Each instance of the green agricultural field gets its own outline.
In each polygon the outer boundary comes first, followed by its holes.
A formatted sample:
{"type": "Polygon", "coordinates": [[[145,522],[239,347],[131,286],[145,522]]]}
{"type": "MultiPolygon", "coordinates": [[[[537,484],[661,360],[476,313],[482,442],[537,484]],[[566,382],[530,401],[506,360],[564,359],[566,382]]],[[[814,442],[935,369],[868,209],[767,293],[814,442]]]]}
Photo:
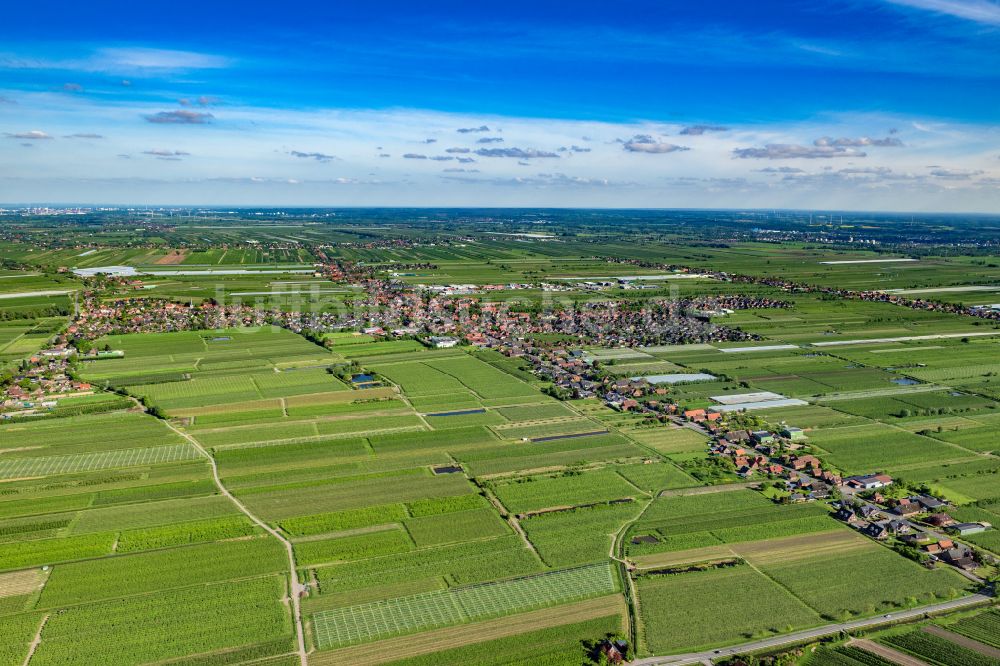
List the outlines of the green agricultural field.
{"type": "Polygon", "coordinates": [[[346,536],[321,540],[311,540],[296,544],[296,561],[304,566],[328,563],[360,560],[413,550],[413,541],[406,532],[398,529],[389,530],[365,533],[354,536],[346,536]]]}
{"type": "Polygon", "coordinates": [[[501,616],[613,593],[619,588],[609,564],[600,564],[467,587],[463,587],[317,613],[313,618],[318,648],[325,649],[372,641],[392,636],[501,616]]]}
{"type": "Polygon", "coordinates": [[[183,440],[157,420],[134,413],[116,413],[80,416],[70,419],[58,419],[6,425],[0,429],[0,450],[4,451],[4,458],[39,458],[45,456],[78,455],[90,452],[162,446],[170,444],[180,444],[183,440]]]}
{"type": "Polygon", "coordinates": [[[784,586],[828,621],[841,621],[853,617],[874,615],[878,613],[955,598],[969,589],[969,582],[952,570],[941,568],[931,571],[880,546],[871,544],[863,549],[853,549],[849,552],[828,554],[785,562],[764,565],[760,568],[769,578],[784,586]],[[823,576],[817,576],[816,571],[824,571],[823,576]]]}
{"type": "Polygon", "coordinates": [[[556,421],[525,424],[494,428],[495,432],[504,439],[523,440],[536,440],[544,438],[551,438],[564,435],[606,432],[605,426],[589,418],[576,417],[556,421]]]}
{"type": "Polygon", "coordinates": [[[42,633],[42,641],[32,661],[44,664],[144,663],[225,649],[248,647],[243,654],[250,658],[288,652],[291,642],[291,625],[280,598],[285,594],[285,582],[279,577],[272,576],[248,581],[191,587],[145,597],[135,597],[76,607],[51,616],[42,633]]]}
{"type": "Polygon", "coordinates": [[[455,451],[454,457],[464,463],[468,463],[469,470],[475,475],[492,475],[557,467],[572,467],[587,463],[627,460],[642,457],[646,452],[619,435],[598,433],[579,437],[558,438],[550,441],[497,444],[455,451]]]}
{"type": "Polygon", "coordinates": [[[495,538],[414,550],[404,553],[315,568],[315,575],[324,594],[365,588],[373,586],[421,579],[446,577],[450,582],[461,585],[493,580],[509,576],[538,572],[544,568],[543,564],[518,535],[509,535],[495,538]]]}
{"type": "Polygon", "coordinates": [[[287,487],[259,487],[241,494],[242,501],[254,511],[270,520],[281,520],[290,517],[352,509],[395,501],[407,502],[432,497],[464,495],[472,492],[472,487],[466,479],[459,475],[431,475],[425,472],[420,474],[394,475],[392,479],[380,475],[339,479],[335,478],[317,482],[292,483],[287,487]]]}
{"type": "Polygon", "coordinates": [[[638,516],[643,507],[637,501],[617,504],[603,503],[581,508],[539,514],[522,520],[521,524],[542,559],[551,567],[570,566],[606,559],[611,549],[613,535],[638,516]]]}
{"type": "Polygon", "coordinates": [[[4,479],[61,474],[117,468],[124,468],[174,462],[198,458],[200,454],[189,444],[166,445],[135,449],[124,449],[87,453],[41,457],[11,457],[0,462],[0,478],[4,479]]]}
{"type": "Polygon", "coordinates": [[[1000,612],[994,609],[985,611],[973,616],[945,625],[946,629],[993,647],[1000,649],[1000,612]]]}
{"type": "Polygon", "coordinates": [[[416,517],[403,521],[406,528],[418,548],[499,536],[509,533],[510,529],[500,518],[492,508],[474,509],[474,510],[416,517]]]}
{"type": "Polygon", "coordinates": [[[38,603],[39,608],[51,608],[59,606],[191,585],[273,573],[284,570],[286,563],[280,544],[268,537],[247,540],[215,543],[64,564],[55,567],[38,603]]]}
{"type": "Polygon", "coordinates": [[[862,425],[819,430],[811,434],[810,439],[812,444],[827,453],[823,458],[848,474],[862,474],[880,470],[891,472],[902,467],[971,458],[972,454],[959,447],[947,444],[934,439],[898,430],[882,425],[862,425]]]}
{"type": "Polygon", "coordinates": [[[509,510],[516,513],[528,512],[551,507],[567,507],[584,504],[633,497],[642,493],[611,469],[577,474],[555,476],[525,477],[517,480],[496,485],[494,490],[498,497],[509,510]]]}
{"type": "Polygon", "coordinates": [[[695,431],[685,428],[671,428],[658,427],[647,429],[637,429],[629,431],[629,437],[664,455],[692,453],[705,451],[707,446],[707,439],[695,431]]]}
{"type": "MultiPolygon", "coordinates": [[[[959,597],[977,587],[941,561],[931,570],[835,521],[832,502],[789,503],[761,473],[743,479],[709,453],[714,428],[805,428],[805,450],[845,475],[884,472],[949,499],[955,520],[999,523],[1000,336],[989,319],[823,289],[874,289],[946,303],[988,305],[1000,301],[991,221],[930,216],[821,215],[808,225],[795,210],[710,216],[701,211],[405,212],[374,208],[357,211],[202,210],[134,211],[93,210],[73,217],[0,213],[11,226],[0,246],[0,364],[11,373],[54,340],[123,354],[72,359],[68,371],[94,392],[60,399],[52,410],[0,420],[0,666],[22,666],[38,634],[29,665],[290,666],[300,663],[293,598],[299,603],[309,663],[579,666],[596,661],[597,641],[624,631],[640,657],[707,651],[826,624],[896,612],[959,597]],[[710,424],[683,423],[669,407],[709,407],[720,397],[764,390],[802,399],[805,406],[751,409],[710,424]],[[711,372],[716,381],[624,387],[621,378],[711,372]],[[71,269],[121,264],[143,272],[135,281],[75,277],[71,269]],[[753,240],[758,228],[794,231],[800,240],[753,240]],[[454,348],[431,349],[426,338],[443,332],[462,339],[454,348]],[[220,316],[261,326],[203,330],[220,316]],[[480,285],[480,292],[452,296],[434,286],[480,285]],[[616,393],[640,402],[627,410],[609,406],[616,393]],[[686,301],[677,320],[662,319],[678,300],[686,301]],[[847,236],[880,242],[851,250],[847,236]]],[[[909,626],[872,636],[933,664],[981,663],[909,626]]],[[[996,611],[925,621],[996,647],[996,611]]],[[[879,660],[836,641],[804,656],[809,664],[868,664],[879,660]]],[[[960,540],[1000,555],[1000,531],[993,529],[960,540]]]]}
{"type": "Polygon", "coordinates": [[[696,486],[701,484],[685,473],[671,462],[643,464],[617,466],[616,471],[628,481],[640,489],[650,492],[655,492],[664,490],[696,486]]]}
{"type": "Polygon", "coordinates": [[[478,642],[469,645],[436,651],[430,654],[390,662],[395,666],[464,666],[468,664],[476,664],[480,666],[501,666],[512,663],[538,663],[550,666],[578,666],[586,649],[582,646],[595,635],[602,636],[620,632],[622,623],[620,616],[611,615],[583,622],[560,623],[552,628],[531,630],[509,637],[478,642]]]}
{"type": "Polygon", "coordinates": [[[690,573],[643,577],[639,579],[638,585],[645,639],[653,654],[667,654],[691,651],[755,639],[821,624],[819,616],[788,591],[747,565],[690,573]]]}
{"type": "Polygon", "coordinates": [[[627,552],[637,555],[661,552],[681,551],[712,546],[844,529],[828,515],[829,511],[825,506],[817,504],[777,505],[755,491],[737,490],[738,491],[676,497],[662,497],[654,501],[644,513],[639,521],[630,528],[627,537],[635,540],[628,543],[627,552]]]}
{"type": "Polygon", "coordinates": [[[913,631],[905,633],[889,635],[882,638],[880,642],[914,656],[926,663],[942,666],[990,666],[996,664],[997,660],[978,651],[955,643],[946,638],[921,631],[913,631]]]}
{"type": "Polygon", "coordinates": [[[518,406],[501,408],[497,410],[502,416],[512,422],[536,421],[573,416],[573,412],[560,403],[553,402],[548,404],[518,406]]]}

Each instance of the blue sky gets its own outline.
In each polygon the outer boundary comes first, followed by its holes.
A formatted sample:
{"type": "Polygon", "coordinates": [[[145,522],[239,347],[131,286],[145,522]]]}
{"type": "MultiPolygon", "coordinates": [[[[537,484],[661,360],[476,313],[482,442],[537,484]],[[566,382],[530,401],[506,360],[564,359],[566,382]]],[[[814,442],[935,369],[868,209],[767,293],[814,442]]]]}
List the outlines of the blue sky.
{"type": "Polygon", "coordinates": [[[842,2],[532,2],[332,3],[178,2],[168,4],[35,2],[6,7],[0,27],[0,202],[40,202],[286,205],[449,205],[703,207],[778,207],[996,212],[1000,205],[1000,4],[995,0],[849,0],[842,2]]]}

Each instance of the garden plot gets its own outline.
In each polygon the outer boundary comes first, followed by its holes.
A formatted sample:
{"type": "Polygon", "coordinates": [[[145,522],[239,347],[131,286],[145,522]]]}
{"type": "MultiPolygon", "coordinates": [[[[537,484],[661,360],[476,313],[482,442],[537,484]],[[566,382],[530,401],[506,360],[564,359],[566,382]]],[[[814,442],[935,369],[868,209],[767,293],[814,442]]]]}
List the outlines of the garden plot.
{"type": "Polygon", "coordinates": [[[584,351],[588,356],[596,360],[603,361],[614,360],[612,361],[627,360],[657,361],[655,357],[638,349],[628,348],[594,348],[584,351]]]}
{"type": "Polygon", "coordinates": [[[809,405],[806,401],[794,398],[783,398],[754,402],[741,402],[730,404],[712,406],[713,411],[724,412],[748,410],[760,410],[809,405]]]}
{"type": "Polygon", "coordinates": [[[641,489],[651,493],[659,492],[664,490],[702,485],[671,462],[654,462],[648,461],[642,464],[623,465],[615,467],[616,471],[632,484],[641,489]]]}
{"type": "Polygon", "coordinates": [[[971,451],[986,452],[1000,450],[1000,442],[997,437],[995,427],[974,422],[975,425],[952,430],[932,431],[930,436],[945,442],[956,444],[971,451]]]}
{"type": "Polygon", "coordinates": [[[945,626],[946,629],[995,648],[1000,649],[1000,610],[993,609],[982,612],[977,615],[963,619],[945,626]]]}
{"type": "Polygon", "coordinates": [[[479,408],[470,410],[459,410],[448,412],[442,412],[424,415],[424,420],[434,429],[462,428],[472,426],[498,425],[507,423],[507,421],[498,411],[479,408]]]}
{"type": "Polygon", "coordinates": [[[479,508],[474,510],[443,513],[411,518],[402,522],[418,548],[500,536],[510,533],[510,529],[493,508],[479,508]]]}
{"type": "Polygon", "coordinates": [[[299,541],[294,546],[297,563],[302,566],[310,566],[323,563],[342,562],[372,558],[414,550],[413,542],[406,532],[396,527],[374,531],[369,530],[360,534],[317,540],[299,541]]]}
{"type": "MultiPolygon", "coordinates": [[[[946,666],[995,666],[1000,660],[964,645],[960,645],[944,636],[932,632],[937,628],[932,626],[919,630],[887,635],[881,638],[880,642],[901,651],[918,657],[922,663],[946,666]]],[[[951,637],[961,640],[956,635],[951,637]]]]}
{"type": "Polygon", "coordinates": [[[666,374],[681,373],[686,372],[683,367],[668,361],[659,360],[647,361],[638,360],[638,361],[626,363],[616,361],[614,365],[606,365],[602,368],[609,373],[616,376],[624,376],[666,374]]]}
{"type": "Polygon", "coordinates": [[[126,530],[234,515],[239,513],[235,505],[222,495],[209,495],[204,497],[184,498],[116,505],[88,509],[78,514],[69,531],[73,534],[80,534],[116,530],[126,530]]]}
{"type": "Polygon", "coordinates": [[[726,353],[768,352],[786,350],[797,349],[799,345],[785,344],[780,345],[766,345],[754,346],[732,347],[718,347],[719,351],[726,353]]]}

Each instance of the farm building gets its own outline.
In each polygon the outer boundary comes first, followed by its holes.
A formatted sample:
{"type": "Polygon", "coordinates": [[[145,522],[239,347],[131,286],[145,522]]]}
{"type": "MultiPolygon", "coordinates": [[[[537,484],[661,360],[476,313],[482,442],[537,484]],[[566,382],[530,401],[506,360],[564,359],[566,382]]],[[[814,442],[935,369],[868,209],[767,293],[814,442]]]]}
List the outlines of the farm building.
{"type": "Polygon", "coordinates": [[[972,570],[977,568],[977,564],[970,550],[954,547],[943,551],[938,555],[939,559],[959,568],[966,570],[972,570]]]}
{"type": "Polygon", "coordinates": [[[893,510],[897,515],[906,517],[915,515],[921,513],[923,510],[922,506],[918,503],[907,498],[901,499],[893,510]]]}
{"type": "Polygon", "coordinates": [[[455,338],[444,336],[431,336],[428,341],[436,348],[450,348],[456,346],[459,341],[455,338]]]}
{"type": "Polygon", "coordinates": [[[982,523],[957,523],[948,528],[949,531],[959,536],[966,536],[983,532],[987,530],[988,526],[982,523]]]}
{"type": "Polygon", "coordinates": [[[853,488],[864,490],[872,490],[884,487],[892,484],[892,477],[882,474],[868,475],[850,477],[845,480],[846,484],[853,488]]]}
{"type": "Polygon", "coordinates": [[[781,430],[781,436],[792,441],[799,441],[807,439],[805,432],[801,428],[795,427],[786,427],[781,430]]]}
{"type": "Polygon", "coordinates": [[[910,499],[921,505],[925,510],[931,511],[940,509],[948,505],[947,503],[932,496],[928,495],[921,495],[910,499]]]}
{"type": "Polygon", "coordinates": [[[938,513],[927,517],[925,521],[926,523],[935,527],[946,527],[954,524],[955,520],[946,513],[938,513]]]}
{"type": "Polygon", "coordinates": [[[748,431],[744,430],[734,430],[725,434],[723,438],[727,443],[734,444],[746,441],[750,439],[750,435],[748,431]]]}

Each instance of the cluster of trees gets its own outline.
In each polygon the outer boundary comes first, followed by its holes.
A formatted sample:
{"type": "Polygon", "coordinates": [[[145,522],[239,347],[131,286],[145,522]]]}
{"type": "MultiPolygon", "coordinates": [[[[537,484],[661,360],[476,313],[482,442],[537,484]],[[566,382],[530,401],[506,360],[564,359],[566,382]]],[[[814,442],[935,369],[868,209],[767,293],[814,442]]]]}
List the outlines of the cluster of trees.
{"type": "Polygon", "coordinates": [[[68,316],[72,313],[69,304],[54,304],[40,305],[29,307],[3,308],[0,312],[0,320],[5,321],[32,319],[38,319],[47,317],[68,316]]]}

